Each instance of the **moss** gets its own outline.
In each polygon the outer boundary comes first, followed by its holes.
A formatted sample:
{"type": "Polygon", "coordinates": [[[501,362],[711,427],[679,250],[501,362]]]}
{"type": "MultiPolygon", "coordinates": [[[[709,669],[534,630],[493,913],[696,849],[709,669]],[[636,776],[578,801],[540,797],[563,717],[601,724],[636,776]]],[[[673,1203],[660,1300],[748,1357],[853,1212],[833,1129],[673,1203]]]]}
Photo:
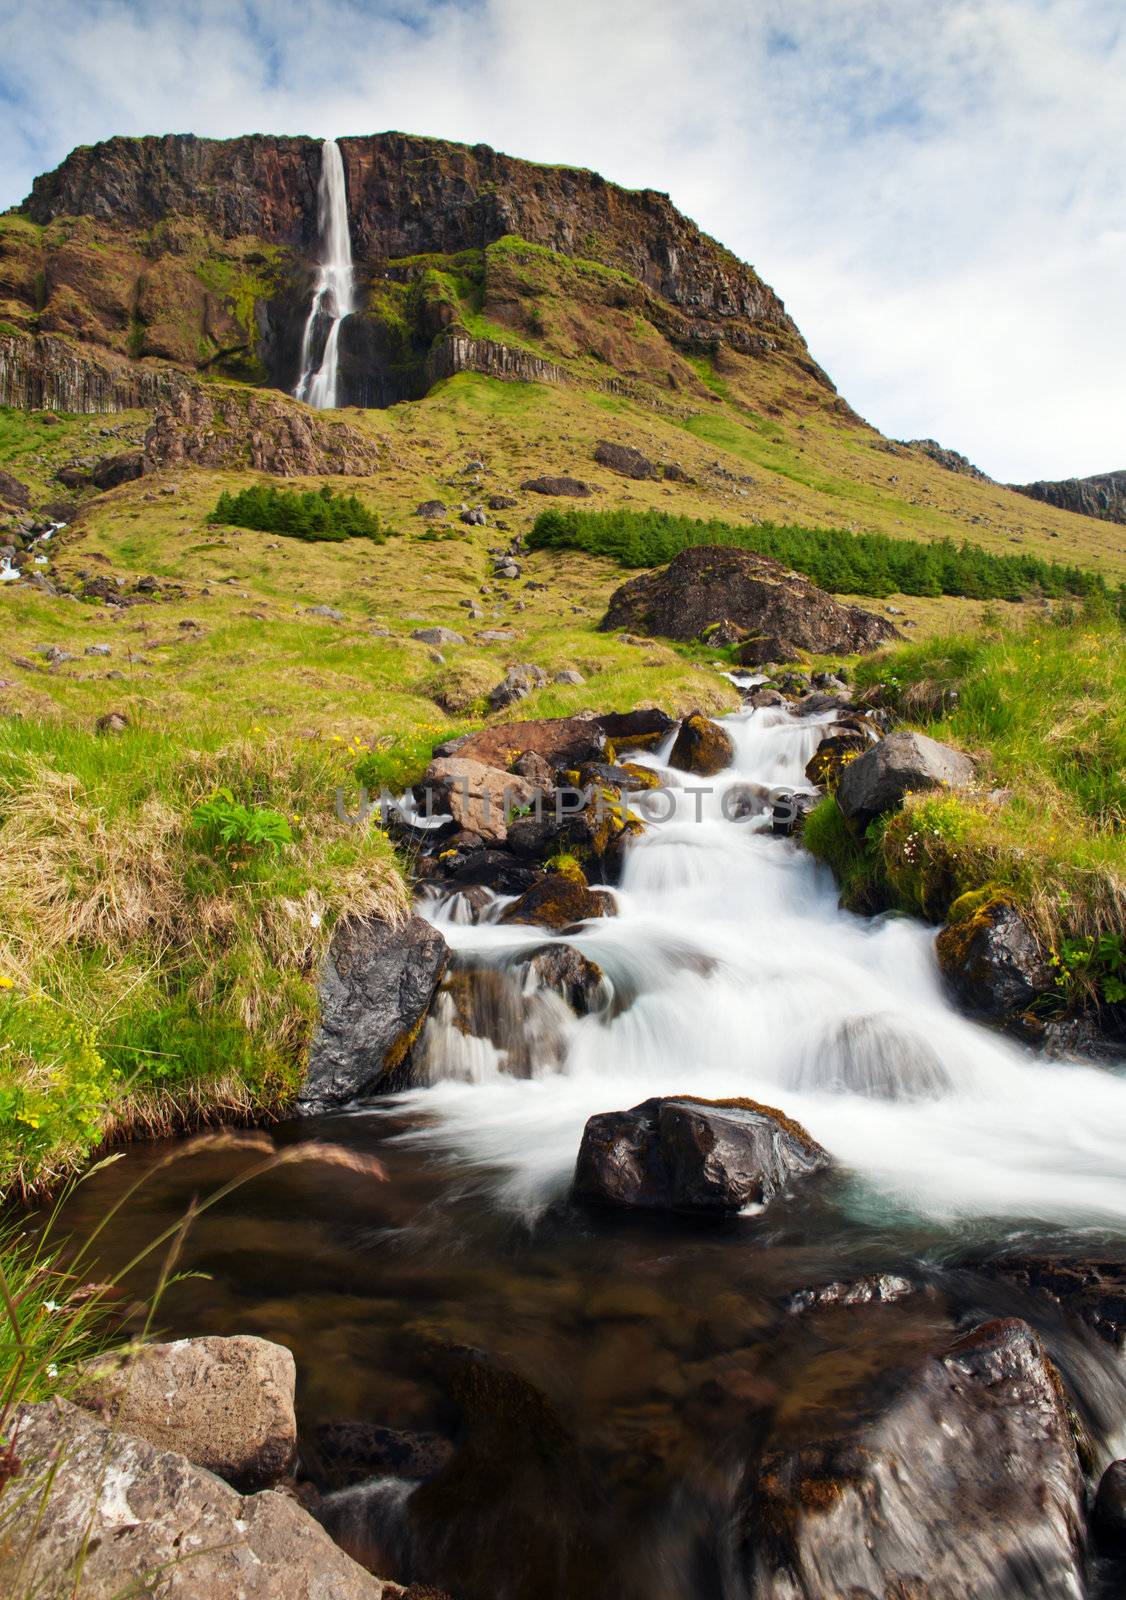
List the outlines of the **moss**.
{"type": "Polygon", "coordinates": [[[810,1153],[823,1153],[823,1149],[801,1124],[779,1109],[746,1097],[707,1098],[691,1094],[677,1094],[663,1098],[719,1109],[740,1109],[759,1115],[766,1116],[774,1120],[810,1153]]]}

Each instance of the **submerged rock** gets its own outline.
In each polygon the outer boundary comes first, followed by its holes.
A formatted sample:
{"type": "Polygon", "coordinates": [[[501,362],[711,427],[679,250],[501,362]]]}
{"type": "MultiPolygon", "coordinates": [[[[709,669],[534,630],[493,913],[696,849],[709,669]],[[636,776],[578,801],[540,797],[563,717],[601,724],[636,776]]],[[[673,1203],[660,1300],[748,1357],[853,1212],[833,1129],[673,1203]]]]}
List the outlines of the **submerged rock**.
{"type": "Polygon", "coordinates": [[[694,712],[684,718],[669,756],[669,766],[701,776],[714,776],[731,764],[734,756],[734,743],[729,734],[700,712],[694,712]]]}
{"type": "Polygon", "coordinates": [[[385,1600],[401,1591],[369,1574],[344,1553],[294,1498],[269,1490],[246,1497],[182,1455],[125,1435],[62,1400],[17,1408],[12,1422],[22,1468],[17,1493],[8,1490],[0,1513],[0,1592],[6,1595],[34,1595],[43,1600],[67,1600],[76,1592],[85,1600],[120,1600],[124,1595],[160,1595],[161,1600],[361,1600],[385,1600]]]}
{"type": "Polygon", "coordinates": [[[975,772],[973,761],[961,752],[921,734],[905,731],[888,735],[844,769],[837,792],[837,803],[846,818],[861,832],[879,816],[898,807],[908,793],[965,787],[973,784],[975,772]]]}
{"type": "Polygon", "coordinates": [[[319,986],[320,1020],[310,1048],[309,1063],[297,1109],[308,1114],[346,1103],[363,1094],[391,1086],[403,1075],[409,1054],[447,964],[449,953],[443,936],[423,918],[414,915],[400,926],[375,919],[346,918],[335,930],[319,986]]]}
{"type": "Polygon", "coordinates": [[[573,945],[556,941],[537,950],[527,959],[526,969],[537,985],[557,992],[577,1015],[584,1016],[601,1009],[606,1000],[608,991],[607,980],[600,966],[586,957],[573,945]]]}
{"type": "Polygon", "coordinates": [[[1109,1551],[1120,1553],[1126,1551],[1126,1460],[1120,1460],[1111,1464],[1104,1473],[1100,1481],[1092,1512],[1092,1527],[1100,1544],[1109,1551]]]}
{"type": "Polygon", "coordinates": [[[779,1111],[746,1099],[710,1101],[687,1097],[655,1097],[627,1111],[604,1113],[590,1118],[585,1127],[574,1176],[573,1197],[579,1203],[645,1209],[725,1212],[765,1206],[793,1182],[830,1165],[830,1156],[804,1129],[779,1111]]]}
{"type": "Polygon", "coordinates": [[[264,1488],[284,1477],[292,1466],[296,1445],[294,1402],[296,1372],[293,1354],[281,1345],[252,1336],[194,1338],[146,1346],[127,1356],[109,1355],[87,1363],[76,1396],[77,1402],[128,1434],[143,1439],[159,1449],[175,1449],[244,1492],[264,1488]]]}
{"type": "Polygon", "coordinates": [[[1084,1593],[1082,1479],[1060,1381],[1033,1331],[1021,1320],[987,1322],[901,1376],[894,1391],[873,1414],[870,1403],[827,1436],[824,1422],[809,1443],[770,1445],[750,1484],[744,1523],[744,1558],[748,1585],[756,1600],[796,1600],[800,1597],[900,1597],[904,1600],[1078,1600],[1084,1593]]]}
{"type": "Polygon", "coordinates": [[[961,1008],[971,1015],[996,1022],[1027,1008],[1037,997],[1052,990],[1052,975],[1035,939],[1014,904],[1005,896],[995,895],[964,917],[951,923],[940,932],[935,945],[939,963],[948,986],[961,1008]]]}
{"type": "Polygon", "coordinates": [[[499,921],[504,924],[529,924],[559,930],[590,919],[613,915],[615,909],[612,897],[603,891],[590,889],[584,880],[560,873],[552,873],[537,882],[516,901],[502,912],[499,921]]]}

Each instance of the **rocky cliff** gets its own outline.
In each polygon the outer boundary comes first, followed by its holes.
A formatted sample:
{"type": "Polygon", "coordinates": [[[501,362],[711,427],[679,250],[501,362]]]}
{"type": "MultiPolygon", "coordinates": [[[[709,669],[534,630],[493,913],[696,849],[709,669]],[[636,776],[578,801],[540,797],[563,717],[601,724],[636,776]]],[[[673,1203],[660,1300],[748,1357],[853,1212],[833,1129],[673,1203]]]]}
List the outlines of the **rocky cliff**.
{"type": "MultiPolygon", "coordinates": [[[[341,140],[360,310],[342,330],[341,369],[344,397],[353,404],[383,405],[422,394],[435,379],[465,369],[550,382],[618,377],[662,391],[700,384],[687,362],[725,350],[745,359],[781,364],[824,397],[834,393],[776,294],[748,267],[678,212],[664,193],[623,190],[591,172],[519,161],[489,149],[389,133],[341,140]]],[[[0,218],[0,330],[74,341],[134,361],[159,361],[290,389],[316,263],[319,139],[253,136],[218,141],[169,135],[84,146],[38,180],[21,208],[0,218]]],[[[75,389],[111,409],[121,405],[122,383],[93,378],[75,389]]],[[[18,376],[6,380],[15,404],[35,404],[36,381],[18,376]]],[[[58,353],[24,351],[22,371],[56,360],[58,353]]]]}
{"type": "Polygon", "coordinates": [[[1080,478],[1057,481],[1040,481],[1024,485],[1011,485],[1017,492],[1064,510],[1112,522],[1126,523],[1126,470],[1080,478]]]}

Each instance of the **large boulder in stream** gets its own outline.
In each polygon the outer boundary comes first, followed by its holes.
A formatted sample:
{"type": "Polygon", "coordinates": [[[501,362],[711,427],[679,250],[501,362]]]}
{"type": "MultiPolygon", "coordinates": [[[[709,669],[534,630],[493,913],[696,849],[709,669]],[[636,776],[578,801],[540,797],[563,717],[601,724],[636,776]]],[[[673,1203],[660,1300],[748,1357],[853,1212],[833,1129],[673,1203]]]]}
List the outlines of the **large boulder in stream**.
{"type": "Polygon", "coordinates": [[[798,1124],[779,1111],[747,1099],[709,1100],[687,1097],[655,1097],[627,1111],[602,1113],[587,1120],[574,1175],[573,1198],[582,1204],[646,1209],[725,1213],[764,1206],[798,1180],[830,1165],[830,1155],[798,1124]]]}
{"type": "Polygon", "coordinates": [[[450,815],[458,829],[470,831],[488,843],[503,844],[507,837],[508,824],[514,814],[530,806],[539,792],[531,782],[515,774],[504,774],[494,766],[459,755],[437,758],[430,763],[422,780],[420,798],[433,816],[450,815]]]}
{"type": "Polygon", "coordinates": [[[554,872],[542,878],[502,912],[499,921],[503,924],[527,924],[560,930],[594,918],[613,915],[616,908],[612,897],[604,891],[590,888],[583,878],[554,872]]]}
{"type": "Polygon", "coordinates": [[[899,807],[908,793],[966,787],[974,783],[975,769],[972,760],[963,753],[921,734],[904,731],[888,735],[843,769],[837,792],[837,802],[844,816],[861,832],[880,815],[899,807]]]}
{"type": "Polygon", "coordinates": [[[728,622],[754,636],[738,655],[743,664],[757,664],[766,659],[793,660],[800,651],[849,654],[869,650],[901,635],[886,619],[855,606],[845,605],[774,560],[749,551],[720,546],[699,546],[682,551],[664,571],[634,577],[615,591],[600,627],[606,631],[621,629],[651,633],[686,642],[702,638],[717,623],[728,622]]]}
{"type": "Polygon", "coordinates": [[[1000,1021],[1028,1007],[1038,996],[1052,991],[1052,973],[1036,941],[1015,905],[1005,895],[992,895],[951,922],[940,933],[935,944],[939,965],[954,997],[963,1011],[984,1020],[1000,1021]]]}
{"type": "Polygon", "coordinates": [[[160,1600],[385,1600],[404,1591],[369,1574],[340,1549],[295,1499],[271,1489],[246,1497],[184,1456],[130,1436],[62,1400],[17,1408],[9,1429],[21,1470],[0,1501],[0,1593],[40,1600],[121,1600],[125,1596],[160,1596],[160,1600]]]}
{"type": "Polygon", "coordinates": [[[899,1373],[881,1401],[861,1405],[848,1417],[838,1399],[835,1418],[821,1413],[811,1438],[770,1442],[750,1481],[743,1527],[748,1590],[758,1600],[798,1600],[802,1597],[873,1597],[921,1600],[1078,1600],[1084,1595],[1082,1478],[1060,1380],[1030,1326],[1014,1319],[980,1325],[942,1351],[899,1373]]]}
{"type": "Polygon", "coordinates": [[[698,711],[685,717],[678,732],[668,759],[671,767],[700,776],[714,776],[730,765],[734,757],[734,743],[729,733],[698,711]]]}
{"type": "Polygon", "coordinates": [[[347,1103],[364,1094],[397,1085],[404,1075],[407,1059],[448,962],[449,950],[440,932],[422,918],[415,915],[399,925],[374,919],[346,918],[335,931],[319,985],[320,1020],[310,1048],[308,1067],[297,1108],[306,1115],[347,1103]]]}

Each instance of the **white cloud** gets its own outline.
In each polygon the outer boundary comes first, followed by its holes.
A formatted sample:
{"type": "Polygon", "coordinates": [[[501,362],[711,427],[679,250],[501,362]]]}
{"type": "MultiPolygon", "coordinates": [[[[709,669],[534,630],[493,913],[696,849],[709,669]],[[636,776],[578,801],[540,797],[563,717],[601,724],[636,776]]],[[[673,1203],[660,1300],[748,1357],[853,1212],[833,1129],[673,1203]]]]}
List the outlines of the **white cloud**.
{"type": "Polygon", "coordinates": [[[756,265],[784,296],[814,351],[855,406],[892,435],[935,434],[1001,477],[1059,476],[1126,466],[1126,32],[1116,0],[762,0],[617,0],[570,0],[566,7],[521,0],[396,5],[345,0],[192,0],[188,3],[57,0],[48,12],[0,8],[0,204],[14,202],[73,146],[121,132],[369,132],[391,127],[492,144],[518,155],[595,167],[618,182],[667,189],[682,209],[756,265]]]}

